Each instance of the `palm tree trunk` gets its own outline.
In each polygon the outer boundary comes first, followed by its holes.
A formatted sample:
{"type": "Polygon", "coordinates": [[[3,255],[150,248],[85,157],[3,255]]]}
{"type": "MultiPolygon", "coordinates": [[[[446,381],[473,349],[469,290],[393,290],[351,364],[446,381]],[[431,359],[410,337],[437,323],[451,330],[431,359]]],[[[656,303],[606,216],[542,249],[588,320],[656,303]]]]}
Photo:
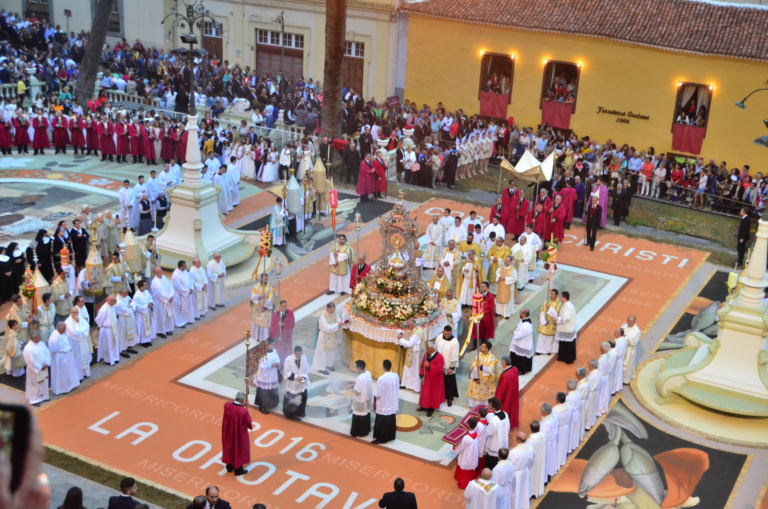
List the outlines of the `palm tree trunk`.
{"type": "Polygon", "coordinates": [[[94,86],[100,67],[103,47],[105,42],[113,6],[114,0],[98,0],[94,18],[86,50],[80,69],[80,74],[77,81],[76,91],[76,99],[78,104],[85,110],[88,102],[91,98],[94,92],[94,86]]]}
{"type": "Polygon", "coordinates": [[[326,0],[326,39],[323,93],[323,103],[321,125],[321,135],[332,139],[341,135],[342,112],[341,108],[342,98],[342,67],[344,52],[344,46],[346,30],[347,0],[326,0]]]}

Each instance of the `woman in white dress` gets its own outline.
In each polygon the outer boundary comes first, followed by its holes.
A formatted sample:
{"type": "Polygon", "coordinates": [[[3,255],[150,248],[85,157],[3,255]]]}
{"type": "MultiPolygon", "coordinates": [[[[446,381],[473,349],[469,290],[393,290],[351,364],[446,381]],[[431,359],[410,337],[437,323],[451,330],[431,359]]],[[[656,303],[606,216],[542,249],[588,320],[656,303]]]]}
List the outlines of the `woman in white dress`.
{"type": "Polygon", "coordinates": [[[255,165],[253,155],[252,146],[250,140],[246,138],[241,159],[240,158],[241,170],[241,177],[245,179],[256,180],[255,165]]]}
{"type": "Polygon", "coordinates": [[[164,96],[165,102],[165,110],[170,111],[175,111],[175,107],[176,93],[169,87],[167,91],[164,96]]]}
{"type": "Polygon", "coordinates": [[[156,120],[152,122],[152,127],[154,130],[154,134],[155,138],[154,140],[155,150],[155,154],[159,157],[162,149],[163,129],[160,125],[160,123],[156,120]]]}
{"type": "Polygon", "coordinates": [[[274,182],[278,177],[278,170],[279,166],[278,161],[278,155],[273,144],[269,149],[262,172],[262,181],[268,183],[274,182]]]}

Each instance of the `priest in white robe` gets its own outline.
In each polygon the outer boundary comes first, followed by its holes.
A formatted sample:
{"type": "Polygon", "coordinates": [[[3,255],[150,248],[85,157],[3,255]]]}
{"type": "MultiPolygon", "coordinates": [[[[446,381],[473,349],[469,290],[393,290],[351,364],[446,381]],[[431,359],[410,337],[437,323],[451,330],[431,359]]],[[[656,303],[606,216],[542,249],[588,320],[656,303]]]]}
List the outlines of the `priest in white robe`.
{"type": "Polygon", "coordinates": [[[546,456],[546,472],[548,477],[554,477],[559,469],[560,465],[558,457],[558,422],[555,416],[552,415],[552,406],[548,403],[543,403],[541,409],[542,419],[540,423],[541,428],[541,432],[545,434],[547,439],[546,456]]]}
{"type": "Polygon", "coordinates": [[[350,278],[354,263],[356,259],[354,251],[347,243],[346,235],[339,235],[338,241],[333,244],[329,257],[329,289],[327,293],[329,295],[336,293],[345,294],[350,291],[350,278]]]}
{"type": "Polygon", "coordinates": [[[130,358],[130,354],[137,354],[138,352],[133,347],[136,343],[136,339],[137,335],[135,317],[136,308],[135,304],[130,296],[130,288],[124,285],[121,289],[116,299],[117,304],[115,309],[118,321],[118,329],[120,349],[120,356],[126,358],[130,358]]]}
{"type": "Polygon", "coordinates": [[[185,261],[180,260],[172,275],[172,282],[175,293],[175,297],[172,303],[175,327],[185,328],[187,323],[194,323],[194,311],[197,304],[193,299],[193,283],[187,271],[187,265],[185,261]]]}
{"type": "Polygon", "coordinates": [[[503,505],[504,498],[503,497],[501,487],[491,480],[492,474],[491,469],[485,468],[481,474],[481,478],[470,482],[467,487],[464,493],[464,497],[466,502],[466,509],[507,509],[508,506],[503,505]]]}
{"type": "Polygon", "coordinates": [[[518,243],[512,247],[512,254],[513,262],[517,275],[517,286],[518,290],[522,290],[529,281],[529,267],[534,255],[534,253],[530,245],[527,244],[527,237],[520,236],[518,243]]]}
{"type": "Polygon", "coordinates": [[[461,253],[457,250],[455,241],[449,239],[448,246],[443,252],[439,261],[439,265],[443,267],[444,273],[449,279],[449,284],[454,285],[454,279],[458,279],[458,275],[459,267],[461,267],[461,253]]]}
{"type": "Polygon", "coordinates": [[[423,331],[416,328],[415,322],[410,318],[407,323],[406,330],[400,332],[398,336],[398,343],[406,351],[401,386],[420,394],[421,386],[421,379],[419,375],[419,370],[421,359],[420,355],[423,331]]]}
{"type": "Polygon", "coordinates": [[[484,230],[484,236],[489,239],[491,233],[495,233],[495,239],[500,239],[504,240],[506,234],[504,226],[499,223],[499,216],[494,216],[490,224],[487,225],[484,230]]]}
{"type": "Polygon", "coordinates": [[[344,322],[337,316],[335,303],[327,303],[326,309],[321,314],[318,320],[318,329],[317,343],[313,357],[312,368],[313,371],[328,375],[330,371],[336,371],[333,367],[336,357],[336,351],[340,343],[337,337],[340,329],[344,322]]]}
{"type": "Polygon", "coordinates": [[[577,388],[577,380],[569,380],[567,387],[569,391],[566,396],[566,403],[571,406],[572,411],[572,415],[569,428],[569,439],[568,452],[569,454],[578,448],[581,438],[581,431],[583,428],[581,425],[581,396],[577,388]]]}
{"type": "Polygon", "coordinates": [[[193,258],[193,265],[189,272],[192,277],[194,286],[193,292],[196,304],[195,315],[195,319],[198,319],[206,314],[208,310],[207,301],[207,289],[209,280],[206,269],[202,267],[201,262],[199,258],[193,258]]]}
{"type": "Polygon", "coordinates": [[[444,215],[440,218],[438,223],[440,227],[441,233],[441,243],[443,248],[447,248],[448,243],[447,232],[450,227],[454,225],[455,221],[454,217],[451,214],[451,209],[444,209],[444,215]]]}
{"type": "Polygon", "coordinates": [[[498,286],[495,301],[495,313],[507,320],[515,311],[515,288],[514,286],[517,281],[517,273],[512,263],[512,256],[507,256],[496,272],[495,277],[498,286]]]}
{"type": "Polygon", "coordinates": [[[570,441],[570,427],[573,411],[570,405],[566,401],[566,394],[560,391],[556,396],[557,404],[552,410],[552,415],[556,417],[558,428],[557,450],[558,468],[566,464],[568,451],[570,441]]]}
{"type": "Polygon", "coordinates": [[[617,357],[617,361],[614,366],[613,385],[613,394],[622,391],[624,383],[624,363],[627,351],[628,341],[623,329],[617,329],[614,334],[615,345],[614,350],[617,357]]]}
{"type": "Polygon", "coordinates": [[[27,367],[26,380],[26,397],[30,404],[34,406],[40,406],[41,402],[50,400],[49,389],[48,368],[52,362],[51,355],[39,332],[33,330],[29,335],[29,341],[23,351],[23,356],[27,367]]]}
{"type": "Polygon", "coordinates": [[[286,381],[283,404],[283,413],[285,417],[294,421],[301,421],[301,417],[305,417],[305,412],[308,394],[308,389],[310,388],[309,373],[309,363],[307,357],[303,355],[303,347],[296,345],[293,354],[289,356],[284,360],[283,377],[286,381]]]}
{"type": "Polygon", "coordinates": [[[527,438],[524,432],[518,432],[515,437],[516,447],[510,451],[509,460],[514,469],[515,475],[515,483],[514,496],[511,506],[512,509],[529,509],[530,505],[531,491],[530,471],[534,464],[535,456],[533,447],[527,443],[527,438]]]}
{"type": "Polygon", "coordinates": [[[512,462],[508,459],[509,455],[509,451],[506,447],[499,450],[499,461],[492,471],[492,481],[496,483],[501,489],[501,507],[506,508],[515,508],[514,504],[516,499],[516,471],[512,462]]]}
{"type": "Polygon", "coordinates": [[[275,339],[271,337],[268,341],[268,353],[259,362],[258,369],[254,377],[254,382],[257,389],[255,399],[255,403],[261,413],[268,414],[270,409],[277,407],[279,402],[279,384],[278,377],[280,366],[280,361],[279,356],[274,348],[275,339]]]}
{"type": "Polygon", "coordinates": [[[155,324],[157,336],[165,339],[167,334],[172,334],[174,327],[174,317],[172,303],[174,299],[174,290],[172,285],[165,275],[164,277],[161,267],[155,267],[155,276],[152,281],[151,286],[152,297],[154,302],[153,309],[153,319],[155,324]]]}
{"type": "Polygon", "coordinates": [[[228,186],[228,180],[222,167],[220,167],[212,180],[212,184],[218,188],[219,193],[217,203],[218,209],[221,214],[226,215],[229,213],[230,197],[228,186]]]}
{"type": "Polygon", "coordinates": [[[587,370],[581,367],[576,370],[577,384],[577,390],[580,396],[580,430],[579,441],[583,440],[586,432],[587,418],[589,402],[589,393],[590,395],[589,384],[587,378],[587,370]]]}
{"type": "Polygon", "coordinates": [[[454,220],[454,224],[448,228],[446,232],[445,237],[448,242],[452,240],[457,247],[462,242],[466,240],[468,231],[466,226],[462,226],[460,217],[456,217],[454,220]]]}
{"type": "Polygon", "coordinates": [[[376,417],[375,418],[372,444],[377,445],[391,441],[396,438],[396,417],[399,407],[399,393],[400,381],[399,376],[395,373],[391,372],[391,361],[386,358],[383,362],[384,374],[377,380],[374,392],[376,417]]]}
{"type": "Polygon", "coordinates": [[[531,432],[526,443],[533,449],[533,463],[530,470],[531,490],[531,496],[538,498],[544,494],[545,490],[545,484],[548,479],[546,467],[547,453],[547,438],[546,433],[541,431],[541,426],[539,422],[533,421],[530,426],[531,432]]]}
{"type": "Polygon", "coordinates": [[[634,377],[636,366],[636,349],[640,341],[642,332],[637,325],[635,316],[631,315],[627,318],[627,322],[620,328],[622,328],[627,339],[627,350],[623,362],[624,366],[624,384],[629,384],[634,377]]]}
{"type": "Polygon", "coordinates": [[[156,337],[156,330],[152,315],[154,301],[147,282],[142,280],[137,283],[137,290],[133,296],[133,300],[136,308],[135,315],[135,319],[137,331],[137,343],[146,348],[152,346],[152,342],[156,337]]]}
{"type": "Polygon", "coordinates": [[[354,396],[352,402],[352,421],[350,431],[350,435],[355,438],[369,436],[371,429],[371,419],[370,415],[373,408],[373,385],[372,376],[370,372],[366,370],[366,362],[358,359],[355,363],[356,370],[358,374],[353,390],[354,396]]]}
{"type": "Polygon", "coordinates": [[[103,361],[111,366],[120,361],[120,350],[118,324],[116,309],[117,302],[115,295],[109,295],[100,310],[96,318],[96,323],[99,328],[98,353],[97,361],[103,361]]]}
{"type": "Polygon", "coordinates": [[[72,353],[72,347],[66,335],[66,327],[64,322],[59,322],[56,327],[56,330],[50,335],[48,348],[52,358],[51,367],[51,386],[52,392],[56,395],[64,394],[69,392],[76,387],[80,385],[79,376],[79,371],[75,364],[72,353]]]}
{"type": "Polygon", "coordinates": [[[612,369],[610,351],[610,344],[607,342],[603,342],[601,346],[601,355],[598,361],[598,368],[601,378],[598,397],[598,416],[602,415],[608,412],[611,394],[610,387],[610,373],[612,369]]]}
{"type": "Polygon", "coordinates": [[[86,377],[91,377],[90,364],[88,354],[87,344],[90,340],[89,334],[89,327],[80,320],[79,314],[79,310],[76,306],[71,309],[69,317],[64,321],[65,325],[65,332],[72,348],[71,352],[74,364],[78,373],[78,381],[82,381],[86,377]]]}
{"type": "Polygon", "coordinates": [[[587,413],[585,419],[585,429],[589,430],[594,426],[599,414],[599,389],[601,384],[602,378],[599,368],[599,361],[592,359],[589,364],[589,373],[587,377],[587,381],[589,392],[587,408],[587,413]]]}
{"type": "Polygon", "coordinates": [[[426,269],[435,269],[438,265],[442,251],[443,229],[438,220],[439,219],[437,215],[433,215],[432,222],[428,225],[426,233],[426,239],[424,259],[424,263],[423,267],[426,269]]]}
{"type": "Polygon", "coordinates": [[[213,254],[213,259],[207,265],[208,284],[207,287],[207,304],[209,308],[213,309],[217,306],[224,307],[226,303],[225,283],[226,277],[226,264],[222,262],[220,253],[213,254]]]}

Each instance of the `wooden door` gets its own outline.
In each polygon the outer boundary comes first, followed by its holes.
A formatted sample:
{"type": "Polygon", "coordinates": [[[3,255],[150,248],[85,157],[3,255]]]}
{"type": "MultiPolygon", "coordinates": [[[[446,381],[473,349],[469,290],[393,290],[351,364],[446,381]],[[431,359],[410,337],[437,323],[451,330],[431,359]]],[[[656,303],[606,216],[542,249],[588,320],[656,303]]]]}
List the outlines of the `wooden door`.
{"type": "Polygon", "coordinates": [[[215,56],[219,62],[223,60],[223,38],[204,36],[203,39],[203,48],[211,55],[215,56]]]}
{"type": "Polygon", "coordinates": [[[364,61],[362,58],[344,57],[342,67],[343,78],[342,79],[342,83],[346,86],[352,87],[356,91],[362,96],[365,97],[366,95],[363,90],[363,75],[364,61]]]}
{"type": "Polygon", "coordinates": [[[272,77],[277,76],[281,70],[285,72],[286,76],[295,83],[303,74],[303,51],[294,49],[285,48],[281,57],[281,48],[278,46],[264,45],[257,45],[256,68],[259,77],[267,74],[272,77]]]}

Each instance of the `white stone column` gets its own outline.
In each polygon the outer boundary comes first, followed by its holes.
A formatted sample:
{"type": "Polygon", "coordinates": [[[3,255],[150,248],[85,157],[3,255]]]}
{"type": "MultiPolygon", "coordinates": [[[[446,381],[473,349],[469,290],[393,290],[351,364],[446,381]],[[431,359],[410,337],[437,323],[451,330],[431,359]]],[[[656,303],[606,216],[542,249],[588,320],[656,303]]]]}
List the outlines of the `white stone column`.
{"type": "Polygon", "coordinates": [[[96,76],[96,80],[94,84],[94,95],[98,97],[99,94],[102,89],[103,78],[104,74],[103,72],[99,72],[96,76]]]}
{"type": "Polygon", "coordinates": [[[27,74],[29,78],[30,85],[29,89],[30,93],[30,99],[33,104],[35,99],[37,95],[40,91],[40,86],[41,82],[36,78],[37,67],[31,66],[26,69],[27,74]]]}

